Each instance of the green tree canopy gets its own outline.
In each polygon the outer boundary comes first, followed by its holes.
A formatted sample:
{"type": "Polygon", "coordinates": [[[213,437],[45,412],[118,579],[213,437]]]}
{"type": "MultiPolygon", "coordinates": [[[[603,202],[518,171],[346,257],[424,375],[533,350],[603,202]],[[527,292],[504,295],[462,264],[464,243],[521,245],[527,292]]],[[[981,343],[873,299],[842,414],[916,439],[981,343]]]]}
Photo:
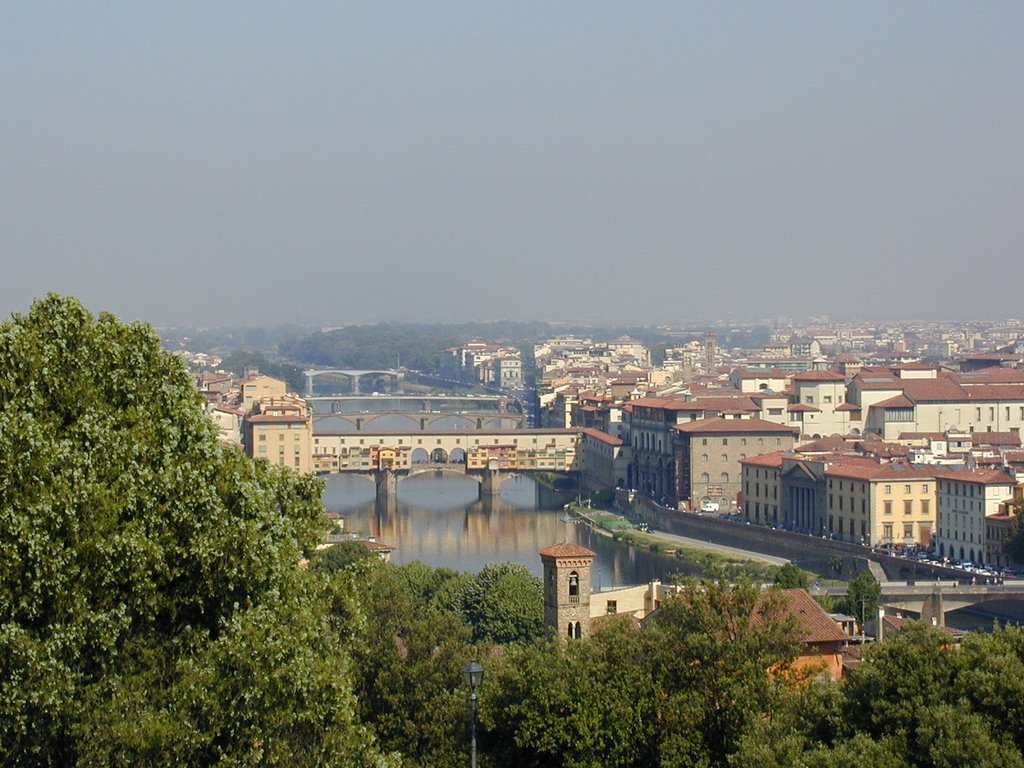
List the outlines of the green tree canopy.
{"type": "Polygon", "coordinates": [[[123,324],[107,313],[95,318],[76,300],[52,294],[0,326],[0,731],[0,763],[26,765],[243,763],[364,765],[377,761],[371,740],[354,719],[347,657],[339,642],[319,642],[326,631],[341,638],[356,609],[341,595],[325,594],[322,579],[296,568],[322,532],[321,487],[317,480],[251,460],[236,450],[220,447],[181,361],[162,350],[154,330],[143,324],[123,324]]]}

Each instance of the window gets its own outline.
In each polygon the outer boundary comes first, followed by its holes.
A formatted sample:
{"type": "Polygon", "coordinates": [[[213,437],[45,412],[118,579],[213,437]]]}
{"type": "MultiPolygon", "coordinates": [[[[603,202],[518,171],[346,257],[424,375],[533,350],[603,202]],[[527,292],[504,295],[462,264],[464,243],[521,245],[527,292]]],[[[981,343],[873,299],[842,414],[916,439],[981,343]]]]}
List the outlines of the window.
{"type": "Polygon", "coordinates": [[[884,515],[892,515],[892,503],[889,499],[883,502],[884,515]]]}
{"type": "Polygon", "coordinates": [[[884,488],[884,493],[886,494],[890,494],[892,493],[892,489],[891,485],[885,485],[884,488]]]}
{"type": "Polygon", "coordinates": [[[827,404],[833,403],[832,402],[832,396],[830,395],[824,395],[823,398],[823,402],[827,404]]]}
{"type": "Polygon", "coordinates": [[[569,573],[568,582],[568,589],[569,599],[571,603],[578,603],[580,599],[579,594],[579,575],[575,570],[569,573]]]}
{"type": "Polygon", "coordinates": [[[727,438],[723,438],[722,441],[722,445],[724,446],[728,445],[728,440],[727,438]]]}
{"type": "Polygon", "coordinates": [[[730,482],[729,479],[729,474],[727,473],[721,473],[720,478],[720,482],[724,484],[730,482]]]}
{"type": "Polygon", "coordinates": [[[617,613],[617,600],[608,600],[606,606],[606,614],[613,615],[617,613]]]}
{"type": "Polygon", "coordinates": [[[922,516],[928,516],[930,513],[930,500],[926,499],[921,500],[921,512],[922,516]]]}
{"type": "Polygon", "coordinates": [[[721,454],[720,458],[720,462],[723,463],[727,463],[729,459],[727,454],[721,454]]]}
{"type": "Polygon", "coordinates": [[[892,531],[893,527],[891,523],[883,524],[883,538],[891,540],[892,536],[892,531]]]}
{"type": "Polygon", "coordinates": [[[710,477],[708,473],[702,473],[700,476],[700,482],[703,484],[708,484],[710,481],[710,477]]]}
{"type": "Polygon", "coordinates": [[[904,493],[907,494],[911,493],[911,487],[909,484],[904,486],[904,493]]]}
{"type": "Polygon", "coordinates": [[[709,459],[707,454],[702,454],[700,458],[700,462],[703,463],[707,463],[709,459]]]}
{"type": "Polygon", "coordinates": [[[904,515],[912,515],[913,511],[913,500],[908,499],[904,501],[904,515]]]}
{"type": "Polygon", "coordinates": [[[923,484],[921,488],[922,493],[927,493],[929,492],[929,488],[928,484],[923,484]]]}
{"type": "Polygon", "coordinates": [[[913,539],[913,523],[904,523],[904,538],[909,539],[913,539]]]}
{"type": "Polygon", "coordinates": [[[706,446],[707,444],[707,438],[702,438],[701,444],[706,446]]]}

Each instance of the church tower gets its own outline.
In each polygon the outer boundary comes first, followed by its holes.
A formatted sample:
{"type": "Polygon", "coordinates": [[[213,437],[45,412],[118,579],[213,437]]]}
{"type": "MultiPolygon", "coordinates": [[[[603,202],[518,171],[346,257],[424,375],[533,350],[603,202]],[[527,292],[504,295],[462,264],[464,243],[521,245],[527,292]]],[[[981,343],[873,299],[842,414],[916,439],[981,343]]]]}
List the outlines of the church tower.
{"type": "Polygon", "coordinates": [[[557,637],[576,639],[588,637],[590,633],[591,567],[596,556],[594,552],[576,544],[563,542],[540,551],[543,567],[545,622],[557,637]]]}

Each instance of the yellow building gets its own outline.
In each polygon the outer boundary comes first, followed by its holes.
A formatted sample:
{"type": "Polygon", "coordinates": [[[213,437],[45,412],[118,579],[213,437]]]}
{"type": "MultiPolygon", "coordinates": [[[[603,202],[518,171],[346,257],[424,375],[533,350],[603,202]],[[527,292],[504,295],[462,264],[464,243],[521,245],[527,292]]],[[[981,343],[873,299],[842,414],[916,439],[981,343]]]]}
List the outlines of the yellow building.
{"type": "Polygon", "coordinates": [[[900,463],[884,464],[868,459],[845,459],[828,464],[825,472],[827,484],[828,529],[839,538],[873,546],[896,545],[916,545],[927,548],[931,546],[937,518],[937,484],[934,471],[900,463]]]}
{"type": "Polygon", "coordinates": [[[243,445],[247,454],[255,458],[263,458],[276,465],[289,467],[303,474],[312,471],[312,425],[309,413],[303,400],[291,395],[257,400],[243,422],[243,445]]]}
{"type": "Polygon", "coordinates": [[[270,398],[277,399],[283,398],[287,395],[286,385],[284,381],[263,374],[256,374],[248,378],[243,379],[239,382],[241,405],[242,410],[246,412],[251,411],[256,403],[261,400],[270,398]]]}

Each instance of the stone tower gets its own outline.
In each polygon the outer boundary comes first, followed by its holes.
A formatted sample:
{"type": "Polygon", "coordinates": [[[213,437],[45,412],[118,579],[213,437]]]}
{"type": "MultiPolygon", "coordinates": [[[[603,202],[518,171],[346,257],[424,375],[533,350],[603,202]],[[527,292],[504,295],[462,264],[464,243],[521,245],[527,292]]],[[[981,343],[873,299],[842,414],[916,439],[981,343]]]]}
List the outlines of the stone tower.
{"type": "Polygon", "coordinates": [[[563,542],[540,551],[543,567],[545,622],[557,637],[578,639],[590,636],[590,626],[591,567],[596,556],[594,552],[576,544],[563,542]]]}

